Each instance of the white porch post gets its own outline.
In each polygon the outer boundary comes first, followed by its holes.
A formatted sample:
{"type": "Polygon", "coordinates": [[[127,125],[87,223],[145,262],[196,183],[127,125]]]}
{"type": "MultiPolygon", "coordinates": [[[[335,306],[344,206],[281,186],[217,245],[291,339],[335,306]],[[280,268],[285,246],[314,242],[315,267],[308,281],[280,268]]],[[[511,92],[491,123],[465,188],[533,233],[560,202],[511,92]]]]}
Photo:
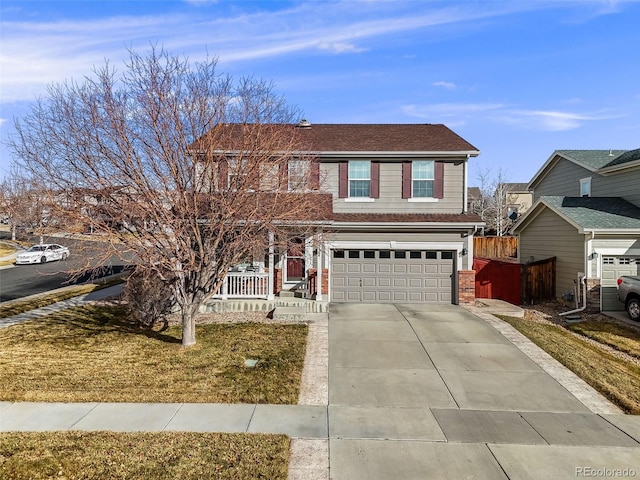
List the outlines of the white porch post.
{"type": "Polygon", "coordinates": [[[316,301],[322,301],[322,281],[323,261],[322,263],[323,255],[323,244],[321,231],[316,237],[317,241],[317,274],[316,278],[317,288],[316,301]]]}
{"type": "Polygon", "coordinates": [[[268,285],[267,300],[274,300],[274,277],[275,273],[274,268],[274,235],[272,231],[269,231],[269,239],[268,262],[268,269],[269,267],[268,276],[268,285]]]}

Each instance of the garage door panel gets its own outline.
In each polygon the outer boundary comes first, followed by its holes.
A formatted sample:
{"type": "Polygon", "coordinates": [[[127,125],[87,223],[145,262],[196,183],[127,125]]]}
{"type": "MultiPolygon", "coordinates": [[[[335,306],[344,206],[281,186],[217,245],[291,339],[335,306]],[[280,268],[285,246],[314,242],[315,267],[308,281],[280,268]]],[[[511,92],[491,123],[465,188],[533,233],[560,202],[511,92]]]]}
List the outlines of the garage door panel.
{"type": "Polygon", "coordinates": [[[378,297],[377,301],[382,302],[391,302],[392,300],[392,296],[390,291],[378,291],[378,297]]]}
{"type": "Polygon", "coordinates": [[[621,276],[629,275],[632,276],[640,274],[640,258],[628,256],[604,256],[602,260],[601,285],[601,309],[604,311],[621,311],[625,309],[624,304],[618,300],[617,291],[617,279],[621,276]]]}
{"type": "Polygon", "coordinates": [[[413,264],[409,265],[409,273],[414,274],[420,274],[423,272],[422,265],[418,264],[413,264]]]}
{"type": "Polygon", "coordinates": [[[407,265],[399,264],[394,264],[392,267],[393,273],[398,274],[406,274],[408,271],[408,267],[407,265]]]}
{"type": "Polygon", "coordinates": [[[405,278],[393,278],[393,287],[398,287],[403,288],[407,286],[407,279],[405,278]]]}
{"type": "Polygon", "coordinates": [[[380,255],[380,251],[345,250],[339,255],[334,255],[331,267],[331,301],[397,303],[452,303],[452,274],[455,270],[455,257],[452,252],[427,251],[391,252],[385,251],[385,255],[380,255]]]}
{"type": "Polygon", "coordinates": [[[374,277],[362,277],[362,286],[365,287],[376,287],[376,278],[374,277]]]}
{"type": "Polygon", "coordinates": [[[407,292],[403,291],[393,291],[392,294],[394,303],[395,302],[407,302],[408,299],[407,292]]]}
{"type": "Polygon", "coordinates": [[[377,300],[377,296],[375,291],[363,291],[362,294],[362,300],[365,302],[376,302],[377,300]]]}

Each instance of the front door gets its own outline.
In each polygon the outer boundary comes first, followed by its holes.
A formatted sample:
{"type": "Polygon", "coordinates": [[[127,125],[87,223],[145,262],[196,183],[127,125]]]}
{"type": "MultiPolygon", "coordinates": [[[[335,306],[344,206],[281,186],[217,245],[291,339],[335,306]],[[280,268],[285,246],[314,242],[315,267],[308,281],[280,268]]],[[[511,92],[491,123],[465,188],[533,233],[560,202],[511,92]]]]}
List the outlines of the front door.
{"type": "Polygon", "coordinates": [[[304,239],[297,238],[292,240],[287,250],[286,263],[285,282],[300,282],[304,280],[305,276],[304,244],[304,239]]]}

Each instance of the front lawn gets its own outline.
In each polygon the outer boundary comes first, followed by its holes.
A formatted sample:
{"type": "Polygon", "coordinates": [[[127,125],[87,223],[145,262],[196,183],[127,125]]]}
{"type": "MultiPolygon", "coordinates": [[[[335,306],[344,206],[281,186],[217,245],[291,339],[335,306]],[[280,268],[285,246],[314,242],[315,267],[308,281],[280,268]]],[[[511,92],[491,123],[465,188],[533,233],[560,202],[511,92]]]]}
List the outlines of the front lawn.
{"type": "MultiPolygon", "coordinates": [[[[640,414],[640,366],[635,363],[613,355],[606,351],[573,334],[562,327],[549,323],[520,318],[499,316],[506,321],[565,366],[574,372],[586,382],[626,412],[633,414],[640,414]]],[[[623,345],[630,351],[637,351],[640,347],[640,340],[624,337],[624,342],[616,340],[616,344],[623,345]]],[[[592,326],[589,330],[593,331],[597,329],[592,326]]]]}
{"type": "Polygon", "coordinates": [[[185,350],[180,343],[180,326],[171,326],[165,331],[148,331],[130,327],[125,308],[117,306],[88,305],[52,314],[44,318],[0,329],[0,401],[64,402],[183,402],[296,404],[297,400],[306,344],[307,326],[253,323],[223,324],[214,323],[197,326],[197,345],[185,350]],[[245,359],[258,359],[255,369],[245,367],[245,359]]]}
{"type": "Polygon", "coordinates": [[[252,480],[257,479],[286,480],[290,440],[283,435],[234,434],[169,432],[155,433],[67,432],[28,433],[10,432],[0,435],[0,478],[5,479],[137,479],[172,480],[176,479],[193,480],[209,479],[252,480]]]}

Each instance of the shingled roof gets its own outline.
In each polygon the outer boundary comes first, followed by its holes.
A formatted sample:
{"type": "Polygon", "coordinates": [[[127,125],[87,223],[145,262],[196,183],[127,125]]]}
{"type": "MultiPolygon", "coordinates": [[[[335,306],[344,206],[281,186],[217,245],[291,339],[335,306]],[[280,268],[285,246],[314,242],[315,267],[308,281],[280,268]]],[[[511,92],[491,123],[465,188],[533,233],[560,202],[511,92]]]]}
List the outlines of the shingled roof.
{"type": "Polygon", "coordinates": [[[479,153],[478,149],[442,124],[314,124],[309,126],[297,128],[297,135],[307,143],[313,151],[323,152],[466,152],[476,155],[479,153]]]}
{"type": "MultiPolygon", "coordinates": [[[[284,149],[295,148],[300,151],[317,153],[348,152],[390,152],[394,153],[409,152],[457,153],[476,157],[479,153],[478,149],[442,124],[312,124],[307,123],[291,124],[239,125],[241,124],[218,125],[191,145],[190,149],[199,150],[212,148],[218,151],[223,150],[233,151],[240,150],[256,145],[255,139],[272,137],[266,148],[284,149]]],[[[263,149],[265,145],[260,144],[263,149]]]]}
{"type": "Polygon", "coordinates": [[[588,230],[609,229],[640,229],[640,208],[619,197],[575,197],[553,196],[542,196],[539,200],[571,221],[578,226],[588,230]]]}

